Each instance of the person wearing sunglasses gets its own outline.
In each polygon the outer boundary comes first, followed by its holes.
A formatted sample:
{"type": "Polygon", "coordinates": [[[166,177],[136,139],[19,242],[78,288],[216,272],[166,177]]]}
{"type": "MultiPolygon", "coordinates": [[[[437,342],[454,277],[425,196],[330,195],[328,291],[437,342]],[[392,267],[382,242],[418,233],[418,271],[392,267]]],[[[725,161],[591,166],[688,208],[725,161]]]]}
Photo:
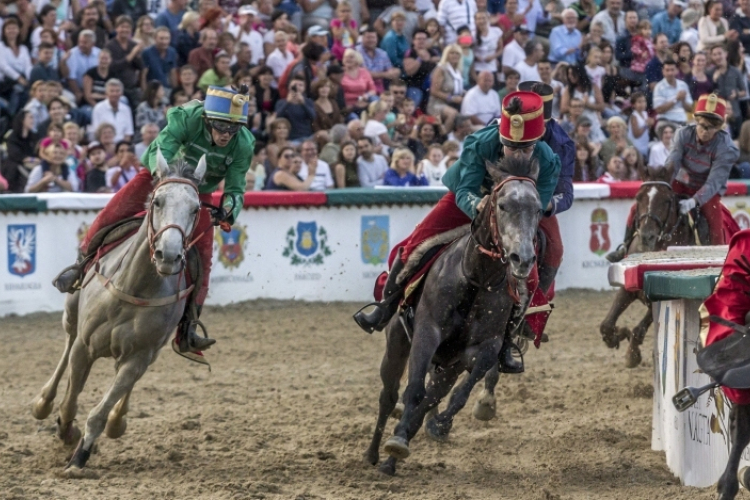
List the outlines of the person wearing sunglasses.
{"type": "MultiPolygon", "coordinates": [[[[393,248],[389,257],[390,273],[385,273],[378,278],[378,284],[384,283],[382,290],[383,300],[366,306],[375,306],[372,311],[366,312],[362,309],[354,315],[354,319],[361,328],[369,333],[385,328],[398,309],[400,300],[411,277],[422,269],[421,261],[413,262],[430,251],[423,246],[424,242],[438,240],[437,236],[469,223],[476,217],[488,201],[494,183],[487,170],[487,163],[494,164],[502,157],[512,156],[527,159],[532,158],[537,160],[540,169],[535,185],[541,200],[540,210],[549,206],[556,188],[561,168],[560,159],[542,139],[545,132],[543,101],[535,92],[517,91],[509,94],[503,99],[501,118],[468,136],[458,161],[450,167],[442,179],[449,191],[417,226],[412,234],[393,248]],[[408,276],[401,276],[408,262],[412,271],[408,276]]],[[[513,358],[509,342],[504,342],[504,347],[500,354],[500,371],[507,373],[519,373],[523,371],[523,364],[513,358]]],[[[514,310],[514,318],[522,317],[527,304],[521,304],[518,311],[514,310]]],[[[529,277],[529,296],[533,296],[536,278],[529,277]]],[[[536,265],[532,274],[536,277],[536,265]]]]}
{"type": "MultiPolygon", "coordinates": [[[[723,245],[727,243],[725,223],[725,209],[721,203],[721,196],[726,190],[730,171],[739,158],[739,150],[734,144],[729,133],[724,128],[727,106],[727,102],[715,94],[708,94],[699,97],[694,114],[696,123],[682,127],[676,132],[672,142],[672,147],[664,167],[673,169],[672,188],[676,194],[684,196],[679,203],[680,214],[684,216],[698,209],[708,224],[709,228],[710,245],[723,245]]],[[[636,205],[631,210],[627,223],[624,242],[616,249],[605,257],[611,262],[618,262],[626,256],[628,248],[635,237],[635,217],[636,205]]],[[[730,214],[726,220],[733,220],[730,214]]]]}
{"type": "MultiPolygon", "coordinates": [[[[255,140],[246,125],[248,116],[248,97],[246,87],[236,91],[212,86],[207,89],[205,101],[194,100],[169,110],[166,125],[140,158],[144,168],[117,193],[95,219],[80,246],[81,252],[77,262],[60,273],[52,283],[62,292],[74,293],[79,287],[82,271],[91,252],[97,250],[89,246],[95,235],[101,230],[142,211],[151,192],[157,165],[157,150],[170,163],[178,157],[183,157],[192,165],[197,165],[201,156],[206,155],[207,171],[199,188],[201,202],[211,203],[212,197],[220,182],[224,181],[223,205],[219,212],[203,207],[194,233],[203,235],[195,245],[202,261],[203,281],[195,302],[198,316],[207,295],[212,254],[213,231],[205,230],[212,224],[227,227],[235,222],[243,206],[247,171],[251,164],[255,140]],[[89,255],[82,255],[85,250],[89,255]]],[[[202,362],[201,352],[216,342],[212,339],[196,335],[197,315],[188,315],[187,310],[181,321],[174,347],[182,356],[202,362]]]]}

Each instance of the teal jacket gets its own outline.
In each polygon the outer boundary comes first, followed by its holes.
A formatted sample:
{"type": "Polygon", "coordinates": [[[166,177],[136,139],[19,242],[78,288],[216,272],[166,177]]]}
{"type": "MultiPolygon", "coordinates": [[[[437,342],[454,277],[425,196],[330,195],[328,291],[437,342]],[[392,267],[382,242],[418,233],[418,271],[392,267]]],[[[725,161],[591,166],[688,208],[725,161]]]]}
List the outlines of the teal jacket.
{"type": "MultiPolygon", "coordinates": [[[[457,206],[473,220],[477,214],[477,205],[484,195],[490,192],[493,182],[486,169],[485,160],[494,163],[499,159],[502,147],[496,121],[465,138],[463,150],[458,160],[447,171],[442,180],[449,190],[455,194],[457,206]]],[[[537,158],[539,165],[539,173],[536,185],[540,198],[542,208],[546,207],[552,198],[557,184],[561,166],[560,159],[544,141],[538,141],[532,154],[532,158],[537,158]]]]}
{"type": "MultiPolygon", "coordinates": [[[[204,123],[203,116],[203,102],[195,100],[171,109],[167,114],[167,125],[142,155],[141,162],[154,174],[156,170],[156,152],[159,147],[167,163],[178,157],[182,157],[195,167],[202,156],[206,154],[207,170],[203,183],[199,187],[199,193],[211,193],[216,190],[220,181],[224,180],[224,192],[230,195],[234,202],[231,220],[236,220],[243,206],[246,183],[245,176],[250,166],[253,155],[255,140],[247,128],[243,127],[230,141],[226,147],[221,148],[213,144],[210,132],[204,123]]],[[[232,209],[232,203],[228,198],[224,204],[227,210],[232,209]]]]}

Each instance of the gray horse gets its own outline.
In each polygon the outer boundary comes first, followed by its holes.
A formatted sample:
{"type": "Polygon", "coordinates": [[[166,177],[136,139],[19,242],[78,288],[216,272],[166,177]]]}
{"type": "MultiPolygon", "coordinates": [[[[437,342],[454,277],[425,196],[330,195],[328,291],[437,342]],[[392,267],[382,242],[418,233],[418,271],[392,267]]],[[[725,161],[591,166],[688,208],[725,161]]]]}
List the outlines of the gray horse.
{"type": "Polygon", "coordinates": [[[495,181],[492,195],[469,229],[440,256],[427,274],[421,294],[417,299],[412,339],[399,315],[394,316],[386,330],[387,344],[380,371],[383,388],[380,394],[378,419],[371,443],[363,459],[374,466],[379,460],[379,447],[387,420],[397,403],[399,383],[408,361],[408,383],[404,395],[404,411],[392,437],[386,442],[385,450],[390,456],[381,466],[380,471],[393,476],[398,460],[410,456],[409,442],[420,428],[426,414],[447,395],[462,372],[469,371],[467,379],[455,390],[444,415],[433,418],[427,423],[427,432],[438,435],[449,432],[454,415],[465,405],[473,387],[497,363],[507,325],[514,305],[528,296],[525,282],[536,260],[534,240],[541,212],[540,200],[535,185],[539,169],[537,162],[507,157],[497,165],[487,163],[487,169],[495,181]],[[429,384],[425,386],[427,373],[433,366],[429,384]]]}
{"type": "Polygon", "coordinates": [[[159,150],[157,156],[158,170],[146,217],[137,232],[105,256],[87,272],[82,289],[68,296],[63,317],[63,326],[68,335],[63,355],[50,380],[46,383],[33,407],[33,417],[44,420],[52,411],[58,385],[68,365],[70,369],[67,390],[57,417],[57,436],[68,445],[74,444],[81,434],[74,423],[77,411],[77,399],[84,386],[94,361],[102,357],[114,357],[116,373],[112,384],[99,404],[89,413],[84,434],[64,473],[70,477],[76,477],[87,462],[95,441],[104,430],[109,438],[119,438],[125,432],[128,401],[134,385],[156,359],[159,351],[168,342],[184,312],[186,299],[193,287],[186,287],[184,272],[186,253],[189,248],[201,208],[198,195],[198,186],[206,172],[205,157],[201,158],[194,172],[181,160],[170,168],[159,150]]]}

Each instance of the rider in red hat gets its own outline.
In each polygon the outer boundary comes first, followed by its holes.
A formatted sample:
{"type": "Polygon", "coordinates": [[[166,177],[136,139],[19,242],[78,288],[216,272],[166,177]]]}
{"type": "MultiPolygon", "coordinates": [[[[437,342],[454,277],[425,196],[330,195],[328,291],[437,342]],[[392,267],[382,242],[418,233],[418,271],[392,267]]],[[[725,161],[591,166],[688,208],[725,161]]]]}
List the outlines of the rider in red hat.
{"type": "MultiPolygon", "coordinates": [[[[697,123],[680,128],[675,135],[671,151],[664,166],[674,166],[674,175],[672,186],[675,193],[687,197],[680,201],[680,213],[685,215],[697,207],[708,222],[711,245],[726,245],[722,208],[720,197],[726,190],[726,184],[732,167],[739,157],[739,150],[734,144],[729,133],[723,127],[725,122],[727,102],[715,94],[710,94],[699,97],[694,114],[697,123]]],[[[624,258],[635,233],[635,204],[629,214],[624,243],[605,257],[611,262],[618,262],[624,258]]]]}
{"type": "MultiPolygon", "coordinates": [[[[493,183],[486,169],[486,162],[495,163],[502,156],[518,156],[537,159],[540,170],[536,185],[541,201],[541,208],[549,205],[556,187],[560,170],[560,160],[540,138],[545,134],[545,127],[542,98],[533,92],[512,92],[503,99],[502,118],[467,137],[460,158],[444,175],[443,182],[450,190],[437,204],[408,238],[392,249],[389,260],[390,270],[383,288],[383,300],[369,305],[376,307],[368,314],[361,310],[353,316],[355,320],[366,332],[383,329],[397,311],[410,277],[397,278],[411,257],[420,261],[415,270],[422,268],[422,262],[428,261],[430,252],[412,255],[418,246],[430,239],[471,222],[487,202],[493,183]]],[[[508,373],[518,373],[523,371],[523,365],[514,359],[509,348],[504,347],[500,355],[501,371],[508,373]]]]}

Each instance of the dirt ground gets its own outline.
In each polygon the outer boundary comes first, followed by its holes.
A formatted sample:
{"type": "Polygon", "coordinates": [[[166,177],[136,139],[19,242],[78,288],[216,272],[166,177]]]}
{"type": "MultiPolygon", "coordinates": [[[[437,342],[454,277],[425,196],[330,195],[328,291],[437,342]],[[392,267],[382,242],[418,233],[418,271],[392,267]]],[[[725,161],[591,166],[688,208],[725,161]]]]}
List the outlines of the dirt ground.
{"type": "MultiPolygon", "coordinates": [[[[666,467],[663,454],[650,450],[651,420],[652,334],[647,337],[643,366],[629,371],[623,367],[624,350],[609,351],[600,340],[597,328],[613,296],[609,293],[570,291],[559,294],[548,330],[553,340],[528,356],[526,374],[500,377],[497,418],[487,423],[474,420],[470,411],[479,393],[477,388],[465,410],[457,417],[449,443],[437,444],[419,433],[412,443],[412,456],[401,463],[397,477],[389,478],[361,462],[375,423],[380,385],[378,369],[384,346],[383,334],[366,335],[349,319],[357,303],[316,304],[270,301],[249,302],[230,307],[209,309],[205,319],[218,343],[210,352],[214,372],[184,360],[167,348],[134,390],[126,435],[115,441],[102,436],[88,466],[94,478],[71,480],[57,478],[72,450],[60,446],[53,435],[56,411],[44,422],[36,422],[30,414],[31,403],[52,371],[64,344],[59,313],[0,319],[4,349],[0,370],[0,477],[0,498],[153,499],[500,499],[547,500],[611,499],[713,499],[714,489],[683,488],[666,467]]],[[[112,379],[112,360],[98,360],[79,403],[80,427],[112,379]]],[[[628,315],[632,326],[640,311],[628,315]]],[[[64,381],[56,399],[62,400],[64,381]]],[[[749,499],[744,491],[737,498],[749,499]]]]}

